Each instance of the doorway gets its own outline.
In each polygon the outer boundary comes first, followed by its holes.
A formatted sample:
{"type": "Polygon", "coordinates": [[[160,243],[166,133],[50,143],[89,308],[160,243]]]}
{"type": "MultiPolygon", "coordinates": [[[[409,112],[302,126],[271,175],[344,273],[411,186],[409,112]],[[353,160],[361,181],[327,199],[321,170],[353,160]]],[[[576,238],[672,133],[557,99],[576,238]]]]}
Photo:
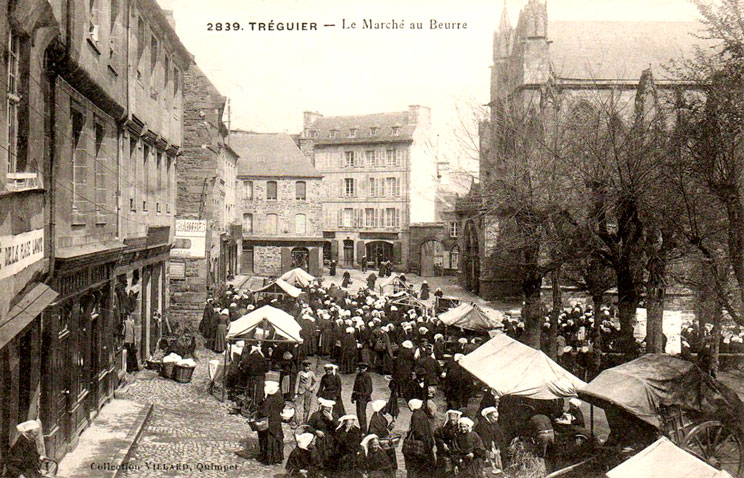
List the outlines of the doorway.
{"type": "Polygon", "coordinates": [[[292,268],[296,268],[298,267],[304,269],[305,271],[309,271],[309,250],[304,247],[296,247],[291,250],[292,260],[292,268]]]}
{"type": "Polygon", "coordinates": [[[373,241],[366,244],[366,255],[369,261],[374,261],[375,267],[379,268],[380,263],[390,261],[392,262],[393,258],[393,246],[391,243],[383,241],[373,241]]]}
{"type": "Polygon", "coordinates": [[[344,267],[353,267],[354,255],[354,241],[349,239],[344,240],[344,244],[343,263],[344,267]]]}
{"type": "Polygon", "coordinates": [[[441,275],[443,256],[443,247],[441,242],[436,240],[430,240],[425,242],[421,246],[421,268],[420,275],[426,277],[428,276],[441,275]]]}

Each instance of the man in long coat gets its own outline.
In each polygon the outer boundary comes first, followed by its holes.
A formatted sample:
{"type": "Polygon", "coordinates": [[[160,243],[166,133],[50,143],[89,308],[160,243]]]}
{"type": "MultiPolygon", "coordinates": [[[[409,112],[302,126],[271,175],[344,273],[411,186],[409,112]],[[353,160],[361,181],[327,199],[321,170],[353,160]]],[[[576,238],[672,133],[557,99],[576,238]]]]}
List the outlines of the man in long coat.
{"type": "Polygon", "coordinates": [[[366,414],[367,404],[371,401],[371,397],[373,389],[372,380],[367,371],[369,366],[366,362],[360,362],[358,366],[360,370],[355,379],[353,390],[351,398],[352,402],[356,404],[356,412],[362,434],[365,434],[367,429],[367,419],[366,414]]]}

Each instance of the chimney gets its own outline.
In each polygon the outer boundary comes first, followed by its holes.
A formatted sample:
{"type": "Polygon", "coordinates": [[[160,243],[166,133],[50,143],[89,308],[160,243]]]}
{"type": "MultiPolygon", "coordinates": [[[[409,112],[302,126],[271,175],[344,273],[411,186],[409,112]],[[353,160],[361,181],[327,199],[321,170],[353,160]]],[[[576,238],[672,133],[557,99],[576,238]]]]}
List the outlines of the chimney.
{"type": "Polygon", "coordinates": [[[322,117],[323,115],[317,112],[305,111],[303,114],[303,130],[308,130],[317,119],[322,117]]]}
{"type": "Polygon", "coordinates": [[[410,105],[408,109],[408,123],[411,125],[429,125],[431,121],[431,112],[429,107],[417,105],[410,105]]]}
{"type": "Polygon", "coordinates": [[[175,25],[175,21],[174,14],[172,10],[162,10],[164,15],[165,15],[167,21],[173,30],[175,31],[176,26],[175,25]]]}

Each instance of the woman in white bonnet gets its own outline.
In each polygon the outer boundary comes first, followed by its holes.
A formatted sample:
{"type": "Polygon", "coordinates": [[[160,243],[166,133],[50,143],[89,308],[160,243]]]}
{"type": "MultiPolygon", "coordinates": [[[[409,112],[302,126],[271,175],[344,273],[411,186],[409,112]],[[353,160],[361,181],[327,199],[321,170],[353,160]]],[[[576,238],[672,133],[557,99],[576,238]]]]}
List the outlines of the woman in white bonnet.
{"type": "Polygon", "coordinates": [[[283,462],[284,458],[283,449],[283,436],[281,413],[284,406],[284,402],[279,390],[279,383],[274,381],[266,381],[264,388],[266,398],[259,407],[257,413],[258,417],[264,418],[268,418],[268,430],[258,432],[259,440],[260,452],[258,460],[265,465],[279,464],[283,462]]]}

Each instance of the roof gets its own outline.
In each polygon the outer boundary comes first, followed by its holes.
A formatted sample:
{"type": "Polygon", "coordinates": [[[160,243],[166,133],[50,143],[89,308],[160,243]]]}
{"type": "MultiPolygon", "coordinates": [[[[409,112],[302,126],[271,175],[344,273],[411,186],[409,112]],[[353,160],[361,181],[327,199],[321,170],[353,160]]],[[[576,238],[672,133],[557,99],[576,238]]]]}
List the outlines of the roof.
{"type": "Polygon", "coordinates": [[[718,470],[690,453],[677,446],[666,437],[662,437],[637,454],[606,473],[607,478],[622,478],[626,477],[643,478],[731,478],[730,474],[723,470],[718,470]]]}
{"type": "Polygon", "coordinates": [[[555,73],[559,78],[582,79],[631,79],[637,81],[640,77],[642,71],[651,67],[658,78],[670,77],[664,67],[673,58],[678,58],[683,55],[691,56],[695,44],[702,44],[702,40],[691,35],[702,31],[702,25],[697,22],[658,22],[582,21],[551,21],[548,26],[548,39],[552,42],[549,47],[551,63],[555,73]]]}
{"type": "Polygon", "coordinates": [[[254,293],[275,293],[286,294],[294,298],[298,297],[302,291],[281,279],[277,279],[277,280],[258,290],[252,291],[254,293]]]}
{"type": "Polygon", "coordinates": [[[314,277],[303,269],[299,268],[295,268],[288,271],[281,276],[280,279],[295,287],[306,287],[310,285],[315,281],[315,277],[314,277]]]}
{"type": "Polygon", "coordinates": [[[228,331],[227,338],[232,339],[245,338],[261,324],[265,318],[273,328],[276,334],[295,342],[302,342],[300,335],[301,326],[297,323],[291,315],[279,309],[266,305],[243,316],[230,324],[228,331]]]}
{"type": "Polygon", "coordinates": [[[508,395],[522,396],[534,399],[551,399],[577,396],[577,390],[586,384],[561,367],[541,351],[532,348],[513,339],[502,333],[500,333],[460,360],[459,364],[471,374],[495,390],[499,396],[508,395]]]}
{"type": "Polygon", "coordinates": [[[462,303],[456,307],[445,312],[437,317],[446,325],[474,331],[483,332],[498,328],[502,321],[491,317],[475,304],[467,303],[462,303]]]}
{"type": "Polygon", "coordinates": [[[621,408],[654,427],[661,428],[659,413],[661,407],[674,406],[726,422],[734,419],[738,421],[740,427],[744,426],[739,417],[744,417],[744,405],[734,392],[702,371],[693,363],[663,354],[646,354],[634,360],[603,371],[595,379],[580,389],[579,394],[581,398],[601,408],[606,408],[613,405],[621,408]]]}
{"type": "Polygon", "coordinates": [[[230,135],[230,146],[239,156],[237,164],[237,177],[245,176],[262,177],[297,177],[322,178],[322,174],[315,169],[308,158],[303,154],[289,135],[284,133],[261,133],[233,130],[230,135]]]}
{"type": "Polygon", "coordinates": [[[312,137],[316,145],[333,144],[359,144],[375,142],[397,142],[412,141],[416,125],[409,125],[409,111],[397,112],[344,116],[320,116],[306,129],[310,132],[317,131],[317,137],[312,137]],[[393,127],[400,127],[399,135],[395,136],[391,133],[393,127]],[[356,138],[350,138],[349,134],[351,129],[356,129],[356,138]],[[331,138],[329,133],[333,130],[338,131],[335,138],[331,138]],[[371,135],[371,127],[377,128],[376,135],[371,135]]]}

